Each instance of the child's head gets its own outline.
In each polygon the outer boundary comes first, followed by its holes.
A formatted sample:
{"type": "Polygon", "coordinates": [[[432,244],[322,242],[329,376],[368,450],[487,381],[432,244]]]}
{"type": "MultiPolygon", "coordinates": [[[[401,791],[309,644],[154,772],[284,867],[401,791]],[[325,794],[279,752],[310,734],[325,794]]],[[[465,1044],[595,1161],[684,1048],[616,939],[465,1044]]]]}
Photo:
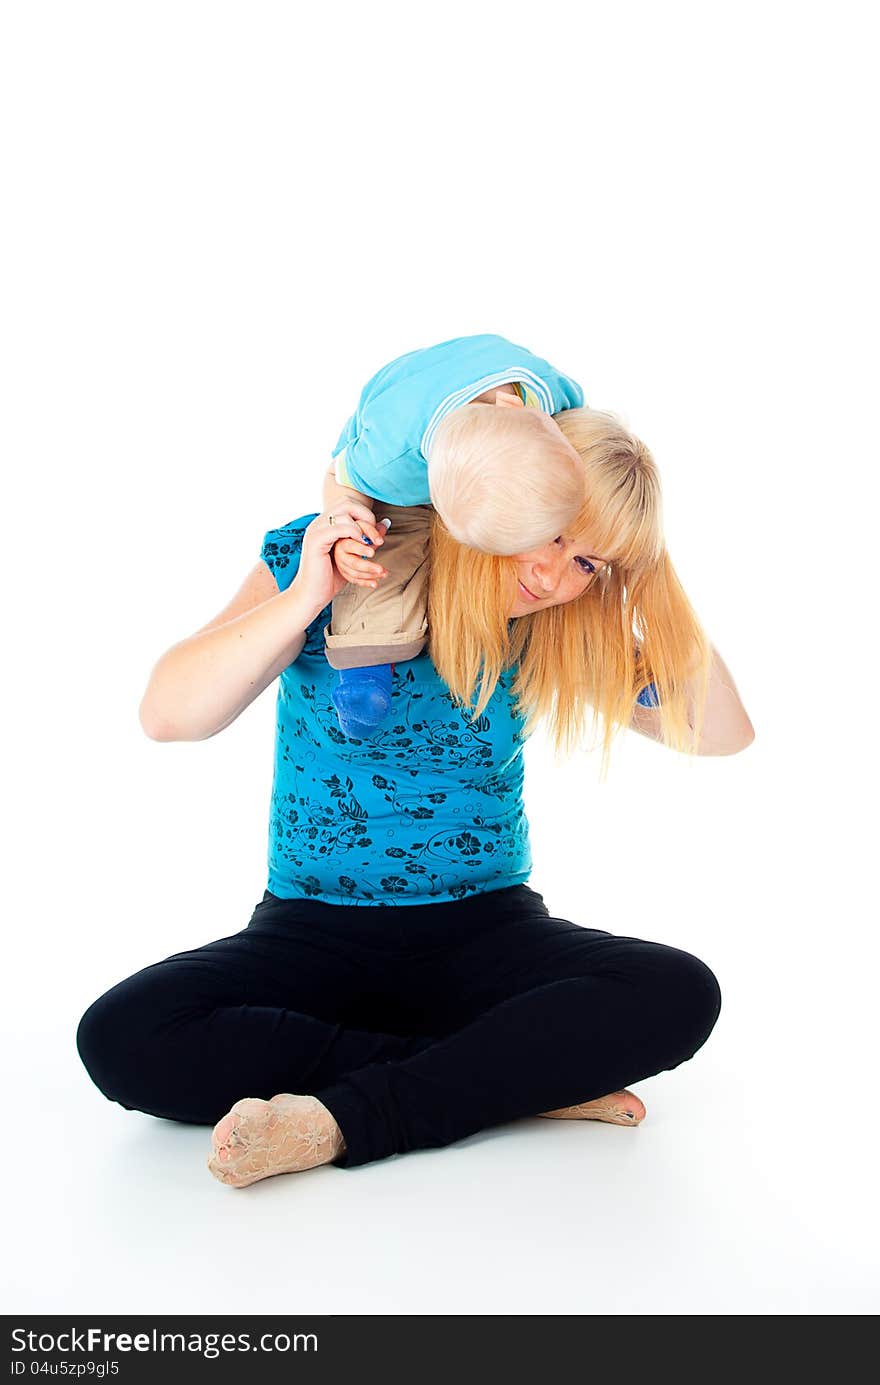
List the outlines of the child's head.
{"type": "Polygon", "coordinates": [[[452,536],[459,542],[486,553],[509,555],[544,544],[563,532],[584,501],[584,469],[578,454],[551,417],[537,410],[476,402],[454,409],[438,426],[428,459],[428,473],[431,501],[452,536]]]}

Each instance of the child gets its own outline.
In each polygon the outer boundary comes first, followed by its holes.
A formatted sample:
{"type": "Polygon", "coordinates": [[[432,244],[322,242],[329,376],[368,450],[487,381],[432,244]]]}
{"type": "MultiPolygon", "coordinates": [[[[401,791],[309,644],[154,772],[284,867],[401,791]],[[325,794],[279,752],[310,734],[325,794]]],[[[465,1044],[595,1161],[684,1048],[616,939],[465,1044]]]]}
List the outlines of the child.
{"type": "Polygon", "coordinates": [[[380,589],[373,579],[353,577],[334,602],[331,626],[325,629],[325,656],[340,678],[332,697],[342,729],[351,737],[369,737],[390,709],[392,664],[417,657],[424,646],[427,629],[427,548],[433,507],[457,541],[488,553],[512,554],[539,546],[564,530],[583,502],[583,464],[550,415],[584,404],[580,385],[528,351],[494,335],[459,338],[407,354],[381,369],[368,383],[333,452],[335,463],[324,480],[323,508],[330,512],[347,501],[370,505],[373,498],[394,507],[394,528],[385,542],[392,545],[394,581],[380,589]]]}

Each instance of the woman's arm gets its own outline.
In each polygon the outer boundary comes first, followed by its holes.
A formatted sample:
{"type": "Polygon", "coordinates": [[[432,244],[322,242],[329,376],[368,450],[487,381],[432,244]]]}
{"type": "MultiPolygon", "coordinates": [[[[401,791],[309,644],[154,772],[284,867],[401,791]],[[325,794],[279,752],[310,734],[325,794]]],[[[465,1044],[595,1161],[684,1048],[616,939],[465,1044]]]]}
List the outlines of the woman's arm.
{"type": "Polygon", "coordinates": [[[309,623],[324,609],[298,585],[297,579],[281,593],[270,570],[262,561],[253,570],[232,602],[216,619],[190,637],[172,646],[154,666],[138,713],[145,733],[156,741],[195,741],[210,738],[230,725],[301,652],[309,623]]]}
{"type": "Polygon", "coordinates": [[[302,651],[308,626],[334,599],[346,581],[331,557],[339,539],[359,539],[366,532],[377,544],[386,531],[377,527],[370,508],[347,502],[337,507],[332,527],[326,514],[318,514],[303,533],[298,569],[290,585],[280,593],[274,575],[261,559],[231,602],[212,622],[167,651],[154,667],[140,709],[141,723],[147,735],[156,740],[204,740],[227,728],[302,651]]]}
{"type": "MultiPolygon", "coordinates": [[[[755,732],[737,692],[732,675],[714,645],[701,737],[696,754],[717,756],[734,754],[747,748],[754,740],[755,732]]],[[[661,741],[659,710],[638,704],[634,706],[630,725],[632,729],[657,741],[661,741]]],[[[690,698],[689,723],[694,726],[695,692],[690,698]]]]}

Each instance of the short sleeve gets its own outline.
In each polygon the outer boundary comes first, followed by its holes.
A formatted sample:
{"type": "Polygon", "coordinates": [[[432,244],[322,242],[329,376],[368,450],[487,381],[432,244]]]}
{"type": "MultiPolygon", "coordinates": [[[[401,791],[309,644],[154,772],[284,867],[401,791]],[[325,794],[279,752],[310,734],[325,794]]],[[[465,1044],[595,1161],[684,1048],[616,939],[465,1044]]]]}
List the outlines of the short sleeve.
{"type": "Polygon", "coordinates": [[[309,515],[295,520],[282,527],[269,530],[264,536],[260,553],[260,557],[272,571],[280,592],[290,586],[299,568],[303,538],[306,530],[316,515],[309,515]]]}
{"type": "MultiPolygon", "coordinates": [[[[640,692],[636,698],[636,704],[649,708],[655,708],[660,706],[659,695],[655,683],[651,680],[640,692]]],[[[637,682],[643,656],[642,647],[636,642],[634,653],[637,666],[637,682]]]]}
{"type": "Polygon", "coordinates": [[[636,700],[637,703],[643,706],[651,708],[660,706],[657,690],[655,685],[652,681],[640,692],[636,700]]]}

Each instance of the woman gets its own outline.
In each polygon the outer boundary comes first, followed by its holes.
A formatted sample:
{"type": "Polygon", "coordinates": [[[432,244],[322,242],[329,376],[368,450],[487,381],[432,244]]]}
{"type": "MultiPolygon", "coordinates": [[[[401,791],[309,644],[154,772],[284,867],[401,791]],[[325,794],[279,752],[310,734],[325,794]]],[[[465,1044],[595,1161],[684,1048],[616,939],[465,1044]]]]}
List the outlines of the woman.
{"type": "MultiPolygon", "coordinates": [[[[103,994],[84,1014],[76,1034],[80,1055],[97,1086],[120,1105],[170,1119],[214,1125],[210,1171],[232,1187],[330,1162],[350,1168],[408,1150],[446,1145],[488,1126],[535,1114],[639,1123],[645,1107],[626,1087],[689,1059],[707,1039],[721,1007],[718,982],[702,961],[676,948],[558,920],[526,883],[531,866],[522,796],[522,744],[535,720],[546,716],[558,748],[571,742],[586,711],[605,719],[603,774],[612,736],[624,726],[699,754],[730,754],[750,744],[754,734],[727,670],[706,639],[674,575],[661,536],[659,479],[649,451],[611,416],[577,408],[555,417],[583,460],[586,501],[572,531],[530,553],[501,558],[462,549],[434,518],[429,616],[431,651],[395,668],[393,715],[373,739],[349,740],[337,727],[323,633],[344,569],[364,532],[380,537],[376,514],[363,508],[301,519],[266,535],[260,561],[220,616],[166,653],[154,669],[140,710],[143,727],[154,740],[203,740],[226,728],[280,674],[268,887],[244,931],[147,967],[103,994]]],[[[376,505],[398,533],[408,511],[376,505]]]]}

